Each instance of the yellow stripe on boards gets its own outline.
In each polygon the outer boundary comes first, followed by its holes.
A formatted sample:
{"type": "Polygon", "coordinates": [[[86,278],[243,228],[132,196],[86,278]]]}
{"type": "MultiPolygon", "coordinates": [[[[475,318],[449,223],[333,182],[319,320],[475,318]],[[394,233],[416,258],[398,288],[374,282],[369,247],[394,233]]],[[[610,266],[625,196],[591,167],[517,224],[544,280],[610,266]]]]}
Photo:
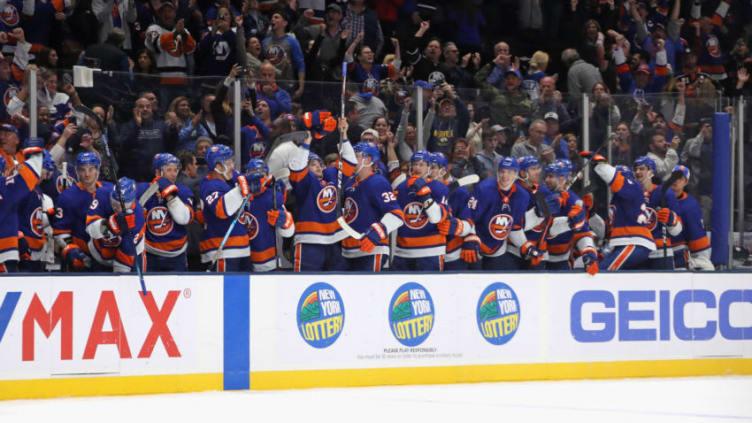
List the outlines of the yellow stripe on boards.
{"type": "Polygon", "coordinates": [[[553,363],[420,367],[326,370],[284,371],[252,371],[250,375],[250,389],[257,390],[290,389],[326,387],[370,386],[387,385],[467,383],[482,382],[548,380],[626,378],[643,377],[676,377],[730,375],[752,375],[752,359],[691,359],[683,360],[553,363]]]}
{"type": "Polygon", "coordinates": [[[0,400],[81,396],[122,395],[190,392],[223,389],[223,373],[218,373],[204,374],[129,376],[87,377],[38,379],[28,380],[0,380],[0,400]]]}

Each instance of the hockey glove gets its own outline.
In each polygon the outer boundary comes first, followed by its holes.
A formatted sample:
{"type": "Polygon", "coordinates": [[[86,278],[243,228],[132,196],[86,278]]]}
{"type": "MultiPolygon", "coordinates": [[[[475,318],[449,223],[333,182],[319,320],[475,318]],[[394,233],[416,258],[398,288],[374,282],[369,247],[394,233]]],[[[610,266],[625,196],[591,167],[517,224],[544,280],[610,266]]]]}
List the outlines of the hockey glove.
{"type": "Polygon", "coordinates": [[[177,194],[178,189],[176,185],[171,182],[170,180],[165,177],[160,177],[156,182],[158,185],[161,197],[165,200],[168,196],[177,194]]]}
{"type": "Polygon", "coordinates": [[[470,263],[474,263],[478,261],[480,250],[480,238],[476,235],[469,235],[464,238],[464,240],[461,251],[461,257],[465,262],[470,263]]]}
{"type": "Polygon", "coordinates": [[[523,256],[523,260],[529,260],[533,266],[537,265],[542,261],[544,254],[543,250],[538,249],[532,241],[529,241],[524,244],[520,250],[523,256]]]}
{"type": "MultiPolygon", "coordinates": [[[[557,195],[552,193],[544,196],[545,201],[548,206],[551,215],[555,215],[560,212],[561,206],[560,197],[557,195]]],[[[544,217],[544,213],[542,211],[541,207],[536,203],[536,210],[539,217],[544,217]]]]}
{"type": "Polygon", "coordinates": [[[274,227],[285,228],[289,227],[292,219],[292,215],[281,208],[276,210],[271,210],[267,211],[267,221],[269,225],[274,227]]]}
{"type": "Polygon", "coordinates": [[[110,216],[107,222],[107,228],[115,235],[121,235],[124,231],[131,230],[135,228],[135,214],[131,212],[127,214],[125,213],[116,213],[110,216]]]}
{"type": "Polygon", "coordinates": [[[62,255],[63,261],[66,265],[69,271],[77,271],[85,269],[90,264],[90,259],[86,255],[79,247],[74,244],[67,244],[62,251],[62,255]]]}
{"type": "Polygon", "coordinates": [[[462,220],[455,218],[450,217],[444,220],[437,224],[437,227],[440,234],[447,236],[452,236],[457,237],[462,233],[464,228],[464,224],[462,220]]]}
{"type": "Polygon", "coordinates": [[[386,229],[383,224],[376,222],[368,229],[361,240],[360,250],[369,254],[382,240],[386,239],[387,235],[386,229]]]}
{"type": "Polygon", "coordinates": [[[20,230],[18,233],[18,248],[19,260],[22,261],[27,260],[31,260],[31,252],[29,244],[24,235],[20,230]]]}
{"type": "Polygon", "coordinates": [[[590,160],[594,163],[596,164],[601,163],[607,163],[607,159],[603,156],[599,154],[595,153],[591,151],[583,151],[579,153],[579,156],[590,160]]]}
{"type": "Polygon", "coordinates": [[[236,185],[240,188],[240,192],[242,197],[248,197],[251,193],[250,187],[248,182],[245,176],[241,175],[238,175],[236,179],[236,185]]]}
{"type": "Polygon", "coordinates": [[[659,222],[664,224],[668,226],[673,226],[677,223],[677,218],[676,213],[665,207],[660,209],[657,213],[657,218],[659,222]]]}
{"type": "Polygon", "coordinates": [[[596,253],[593,251],[588,250],[583,253],[582,257],[585,268],[587,272],[591,275],[595,275],[599,270],[596,253]]]}
{"type": "Polygon", "coordinates": [[[577,230],[581,229],[584,225],[585,221],[585,214],[583,209],[578,206],[574,206],[568,215],[568,221],[569,225],[572,230],[577,230]]]}
{"type": "Polygon", "coordinates": [[[424,205],[424,208],[426,208],[430,205],[431,195],[431,190],[423,178],[416,178],[412,184],[411,187],[412,192],[416,195],[418,201],[424,205]]]}

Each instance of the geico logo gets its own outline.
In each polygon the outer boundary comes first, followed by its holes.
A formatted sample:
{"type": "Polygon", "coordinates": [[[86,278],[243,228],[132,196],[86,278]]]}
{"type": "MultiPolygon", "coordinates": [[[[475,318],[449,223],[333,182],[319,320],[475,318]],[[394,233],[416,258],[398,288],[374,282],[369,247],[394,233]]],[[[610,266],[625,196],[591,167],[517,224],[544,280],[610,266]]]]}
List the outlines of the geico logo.
{"type": "MultiPolygon", "coordinates": [[[[35,361],[35,327],[38,326],[45,337],[50,338],[54,330],[59,327],[61,344],[60,353],[60,360],[73,360],[73,332],[74,326],[73,291],[60,291],[48,312],[35,292],[22,320],[22,361],[35,361]]],[[[83,331],[89,334],[83,350],[83,360],[94,359],[99,345],[116,345],[120,358],[132,358],[130,346],[124,324],[114,291],[102,291],[99,298],[93,317],[86,327],[76,326],[76,332],[83,331]]],[[[151,322],[151,326],[138,353],[138,358],[150,358],[157,341],[160,339],[169,357],[182,357],[167,324],[169,318],[181,291],[175,290],[168,293],[161,308],[158,307],[151,292],[146,296],[138,295],[151,322]]],[[[22,292],[7,292],[0,307],[0,345],[21,296],[22,292]]],[[[129,321],[137,318],[128,316],[129,321]]]]}
{"type": "Polygon", "coordinates": [[[570,327],[572,336],[579,342],[607,342],[613,340],[618,330],[618,341],[641,341],[670,340],[672,325],[674,334],[679,340],[690,341],[712,340],[718,330],[722,338],[730,340],[752,339],[752,326],[746,327],[733,326],[732,323],[747,324],[752,320],[752,290],[728,290],[723,292],[717,301],[714,292],[706,290],[683,290],[675,293],[672,300],[672,292],[667,290],[655,291],[618,291],[618,304],[612,292],[599,290],[590,290],[576,292],[571,299],[570,310],[570,327]],[[684,315],[694,315],[693,325],[688,325],[684,315]],[[702,326],[698,326],[698,316],[717,316],[717,320],[712,318],[703,317],[702,326]],[[645,303],[654,304],[654,310],[646,310],[645,303]],[[656,327],[645,328],[648,324],[642,322],[653,322],[656,327]],[[684,309],[692,306],[692,313],[684,309]],[[705,312],[700,312],[698,308],[704,308],[705,312]],[[632,329],[632,325],[641,327],[632,329]]]}

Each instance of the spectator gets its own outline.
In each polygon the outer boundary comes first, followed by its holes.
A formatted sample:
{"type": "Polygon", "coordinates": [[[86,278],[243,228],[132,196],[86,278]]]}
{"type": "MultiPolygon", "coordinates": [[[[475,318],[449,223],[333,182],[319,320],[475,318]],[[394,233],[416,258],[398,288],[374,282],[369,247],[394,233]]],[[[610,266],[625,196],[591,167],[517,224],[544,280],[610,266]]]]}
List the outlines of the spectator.
{"type": "Polygon", "coordinates": [[[466,107],[449,84],[445,82],[434,92],[443,92],[446,96],[439,101],[437,118],[433,120],[430,137],[427,143],[427,150],[430,152],[440,152],[448,156],[451,146],[454,142],[454,140],[461,137],[467,133],[470,118],[466,107]]]}
{"type": "Polygon", "coordinates": [[[250,72],[254,75],[259,75],[262,62],[262,48],[260,40],[255,36],[247,39],[246,44],[246,58],[250,72]]]}
{"type": "Polygon", "coordinates": [[[544,144],[550,146],[554,151],[557,159],[569,159],[569,153],[567,143],[562,138],[562,134],[560,130],[558,115],[554,112],[549,112],[543,117],[546,124],[546,135],[544,139],[544,144]]]}
{"type": "Polygon", "coordinates": [[[146,97],[140,97],[136,102],[133,111],[133,119],[122,126],[120,131],[119,148],[121,152],[119,159],[120,176],[127,176],[137,181],[150,181],[153,177],[153,170],[151,164],[154,155],[166,151],[173,151],[178,139],[178,128],[167,124],[162,120],[155,118],[152,108],[152,104],[146,97]]]}
{"type": "Polygon", "coordinates": [[[246,58],[241,54],[244,50],[245,39],[242,31],[236,33],[231,26],[236,23],[234,16],[228,7],[222,6],[217,11],[216,18],[212,20],[212,24],[209,28],[209,32],[205,34],[199,43],[196,55],[199,65],[197,74],[209,76],[218,75],[225,75],[229,73],[233,65],[237,63],[243,66],[246,58]]]}
{"type": "Polygon", "coordinates": [[[497,96],[492,102],[491,109],[491,121],[504,126],[520,125],[536,114],[536,104],[531,100],[526,97],[520,89],[522,78],[519,70],[510,67],[506,72],[504,80],[505,84],[505,91],[497,96]]]}
{"type": "Polygon", "coordinates": [[[506,89],[504,81],[507,69],[512,67],[512,57],[510,53],[510,47],[506,42],[500,41],[494,45],[494,59],[489,63],[485,65],[474,75],[475,84],[483,89],[482,97],[491,99],[506,89]]]}
{"type": "Polygon", "coordinates": [[[633,136],[627,122],[620,122],[616,127],[614,134],[611,136],[612,148],[612,155],[608,162],[614,165],[623,165],[631,167],[636,157],[634,154],[634,150],[632,147],[632,140],[633,136]]]}
{"type": "Polygon", "coordinates": [[[480,33],[480,29],[486,27],[487,23],[479,6],[478,2],[464,0],[457,3],[456,9],[449,12],[448,16],[449,20],[456,23],[455,34],[456,46],[466,53],[473,52],[478,52],[482,50],[483,42],[480,33]]]}
{"type": "Polygon", "coordinates": [[[37,55],[36,60],[36,64],[41,68],[54,69],[58,69],[58,60],[59,58],[56,50],[52,48],[44,47],[37,55]]]}
{"type": "Polygon", "coordinates": [[[540,116],[544,116],[552,111],[558,115],[561,129],[570,128],[578,123],[572,121],[561,93],[556,88],[556,81],[551,77],[546,76],[540,80],[540,97],[535,101],[536,107],[540,116]]]}
{"type": "Polygon", "coordinates": [[[292,101],[289,93],[285,90],[276,84],[275,66],[266,60],[261,66],[259,73],[259,81],[256,86],[257,97],[259,101],[264,100],[269,107],[271,119],[276,119],[280,114],[292,112],[292,101]]]}
{"type": "Polygon", "coordinates": [[[592,89],[592,100],[590,104],[590,134],[591,139],[590,146],[594,152],[610,135],[607,131],[608,126],[612,127],[617,123],[621,121],[621,114],[610,93],[607,86],[601,82],[597,82],[592,89]]]}
{"type": "Polygon", "coordinates": [[[540,96],[540,81],[547,76],[546,72],[549,60],[549,55],[542,51],[536,51],[532,56],[530,60],[528,73],[523,77],[522,89],[531,100],[537,100],[540,96]]]}
{"type": "Polygon", "coordinates": [[[193,139],[180,137],[186,127],[192,127],[192,122],[194,115],[190,108],[190,103],[188,98],[184,96],[174,98],[170,105],[169,105],[165,120],[179,128],[179,142],[176,150],[188,149],[193,145],[194,141],[193,139]]]}
{"type": "Polygon", "coordinates": [[[195,144],[194,149],[198,167],[197,172],[199,179],[203,179],[210,171],[210,170],[205,159],[205,154],[208,149],[214,144],[211,138],[202,136],[198,138],[195,144]]]}
{"type": "Polygon", "coordinates": [[[348,124],[348,129],[347,136],[350,141],[353,145],[360,142],[360,135],[365,128],[359,125],[360,115],[357,102],[348,100],[345,104],[345,116],[347,120],[348,124]]]}
{"type": "Polygon", "coordinates": [[[122,48],[127,51],[133,51],[131,39],[131,24],[135,23],[137,19],[137,11],[134,0],[92,0],[91,5],[92,11],[99,22],[99,43],[106,43],[105,40],[109,38],[112,30],[117,29],[123,33],[122,48]]]}
{"type": "Polygon", "coordinates": [[[512,144],[508,138],[509,134],[508,128],[505,128],[498,124],[490,127],[487,131],[493,135],[490,135],[496,139],[496,152],[502,156],[506,157],[511,155],[512,144]]]}
{"type": "Polygon", "coordinates": [[[488,123],[490,119],[488,116],[488,107],[470,103],[467,107],[469,118],[468,130],[465,136],[466,140],[471,144],[476,151],[480,151],[482,148],[482,135],[484,130],[488,130],[488,123]],[[480,118],[476,118],[477,115],[480,118]]]}
{"type": "Polygon", "coordinates": [[[409,38],[406,47],[406,52],[408,63],[413,66],[413,71],[412,75],[415,80],[423,80],[434,85],[439,85],[445,81],[454,84],[456,81],[449,79],[450,69],[446,63],[440,62],[441,54],[441,47],[440,40],[436,38],[429,39],[422,54],[420,48],[419,42],[423,41],[423,37],[430,27],[429,21],[422,21],[420,27],[413,38],[409,38]]]}
{"type": "MultiPolygon", "coordinates": [[[[274,12],[271,19],[271,33],[262,41],[263,55],[276,69],[281,70],[280,83],[287,90],[293,93],[292,96],[296,99],[302,95],[305,85],[305,63],[303,53],[300,45],[296,39],[286,33],[288,22],[287,13],[281,9],[274,12]],[[295,87],[295,78],[297,78],[297,89],[292,91],[295,87]]],[[[275,118],[278,114],[272,114],[275,118]]],[[[264,71],[262,68],[262,75],[264,71]]]]}
{"type": "Polygon", "coordinates": [[[485,168],[482,163],[478,160],[472,147],[464,138],[457,138],[452,147],[452,154],[449,163],[450,174],[456,179],[473,174],[479,175],[482,178],[485,168]]]}
{"type": "MultiPolygon", "coordinates": [[[[498,128],[492,127],[491,131],[484,132],[482,143],[483,147],[482,151],[478,152],[476,156],[481,163],[483,164],[484,168],[483,174],[478,175],[483,179],[489,177],[496,177],[498,165],[504,156],[496,152],[499,140],[499,138],[495,136],[498,128]]],[[[504,130],[498,130],[498,134],[504,134],[504,130]]]]}
{"type": "MultiPolygon", "coordinates": [[[[211,140],[215,139],[217,135],[214,117],[211,111],[211,105],[217,97],[213,94],[207,94],[202,97],[201,108],[198,113],[192,115],[191,120],[179,131],[179,146],[183,146],[187,149],[192,149],[193,144],[201,137],[207,137],[211,140]]],[[[196,157],[204,157],[200,155],[196,157]]]]}
{"type": "Polygon", "coordinates": [[[700,129],[697,136],[687,140],[684,148],[681,153],[681,163],[685,164],[690,170],[690,178],[687,191],[695,197],[704,193],[709,193],[712,185],[712,161],[707,158],[712,157],[713,128],[712,123],[712,118],[704,118],[700,120],[700,129]]]}
{"type": "Polygon", "coordinates": [[[196,47],[196,42],[189,32],[185,28],[185,22],[181,19],[176,21],[176,7],[172,0],[155,0],[159,3],[157,9],[158,23],[151,25],[147,30],[145,45],[156,57],[156,65],[161,77],[160,96],[161,105],[168,105],[173,98],[185,94],[187,83],[188,62],[196,47]]]}
{"type": "MultiPolygon", "coordinates": [[[[319,52],[319,60],[325,63],[329,62],[335,58],[341,45],[345,44],[350,35],[349,30],[344,30],[341,25],[343,15],[341,7],[337,4],[332,3],[326,7],[325,22],[325,30],[322,35],[323,35],[319,52]]],[[[341,69],[337,72],[341,73],[341,69]]]]}
{"type": "Polygon", "coordinates": [[[266,34],[266,30],[269,26],[270,22],[268,18],[259,10],[259,0],[244,0],[243,27],[246,39],[250,40],[253,36],[258,40],[265,38],[266,34]]]}
{"type": "Polygon", "coordinates": [[[460,59],[460,51],[456,44],[450,41],[445,43],[443,51],[444,59],[447,69],[447,80],[454,81],[455,88],[471,88],[473,83],[471,73],[476,71],[480,62],[480,53],[467,53],[460,59]]]}
{"type": "Polygon", "coordinates": [[[511,150],[511,157],[534,156],[541,164],[541,168],[554,161],[555,157],[553,149],[543,143],[547,128],[545,122],[541,120],[535,120],[530,124],[527,137],[522,137],[516,141],[511,150]]]}
{"type": "Polygon", "coordinates": [[[584,61],[575,49],[570,48],[563,51],[561,57],[562,64],[568,69],[567,86],[570,102],[578,105],[581,100],[582,93],[587,93],[592,91],[594,85],[598,82],[602,82],[602,78],[598,69],[591,64],[584,61]]]}
{"type": "Polygon", "coordinates": [[[348,45],[352,43],[358,35],[362,32],[364,33],[362,40],[365,45],[371,46],[376,57],[380,57],[384,43],[384,36],[376,12],[366,7],[365,0],[349,0],[347,9],[345,11],[345,15],[342,21],[342,27],[350,31],[350,36],[347,41],[348,45]]]}
{"type": "Polygon", "coordinates": [[[363,37],[362,33],[357,36],[355,40],[348,48],[345,53],[345,59],[348,63],[348,75],[351,80],[356,83],[361,83],[368,79],[373,79],[380,81],[387,78],[394,79],[398,77],[401,64],[399,45],[399,41],[395,38],[390,38],[395,48],[395,55],[392,64],[374,64],[375,55],[371,48],[365,44],[360,45],[355,56],[356,61],[353,63],[353,52],[355,47],[363,37]]]}
{"type": "Polygon", "coordinates": [[[655,176],[662,181],[666,181],[670,176],[674,168],[679,162],[679,158],[674,145],[667,144],[665,134],[657,131],[649,131],[645,136],[650,142],[648,146],[648,152],[647,157],[652,158],[656,166],[655,176]]]}
{"type": "Polygon", "coordinates": [[[358,125],[369,129],[372,125],[373,121],[382,116],[386,116],[387,112],[387,108],[383,102],[378,96],[378,84],[376,80],[372,79],[368,79],[362,85],[362,92],[357,92],[357,85],[353,83],[348,83],[346,96],[349,95],[349,101],[353,102],[357,105],[359,116],[358,125]]]}

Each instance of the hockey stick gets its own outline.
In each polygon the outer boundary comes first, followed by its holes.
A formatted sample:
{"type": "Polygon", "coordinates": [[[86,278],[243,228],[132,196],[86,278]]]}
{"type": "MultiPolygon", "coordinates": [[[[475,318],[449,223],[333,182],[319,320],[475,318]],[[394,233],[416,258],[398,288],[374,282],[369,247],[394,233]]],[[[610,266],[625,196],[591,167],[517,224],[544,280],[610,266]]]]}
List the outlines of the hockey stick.
{"type": "MultiPolygon", "coordinates": [[[[337,207],[336,207],[338,219],[338,222],[342,216],[343,189],[342,191],[343,162],[342,151],[345,135],[340,127],[339,147],[338,148],[339,156],[337,178],[337,207]]],[[[343,60],[342,67],[342,80],[341,103],[341,113],[340,118],[345,119],[345,95],[347,71],[347,62],[343,60]]],[[[343,218],[342,222],[346,224],[343,218]]]]}
{"type": "MultiPolygon", "coordinates": [[[[114,174],[115,180],[115,189],[117,193],[122,212],[126,210],[124,199],[120,187],[117,166],[111,154],[108,141],[106,137],[103,137],[106,153],[114,174]]],[[[137,245],[134,238],[134,254],[135,252],[134,263],[142,290],[142,295],[147,296],[147,291],[143,274],[139,260],[139,255],[137,249],[137,245]]],[[[78,111],[85,114],[95,120],[99,126],[101,131],[102,126],[102,122],[98,115],[97,115],[87,107],[81,104],[73,107],[78,111]]],[[[130,240],[130,230],[126,230],[126,235],[130,240]]],[[[146,254],[145,250],[142,254],[146,254]]]]}
{"type": "Polygon", "coordinates": [[[357,231],[348,224],[345,220],[343,216],[339,216],[336,221],[345,232],[351,237],[357,240],[361,240],[364,235],[357,231]]]}
{"type": "MultiPolygon", "coordinates": [[[[590,160],[586,160],[583,164],[581,168],[578,172],[570,181],[567,185],[564,190],[567,191],[580,179],[584,177],[585,168],[590,164],[590,160]]],[[[594,155],[599,154],[602,150],[607,144],[607,143],[611,142],[610,139],[607,142],[602,144],[594,154],[594,155]]]]}
{"type": "MultiPolygon", "coordinates": [[[[672,172],[668,180],[663,183],[661,187],[661,208],[666,208],[666,193],[675,182],[684,176],[683,172],[679,170],[672,172]]],[[[662,224],[662,233],[664,257],[664,262],[668,261],[668,247],[667,242],[668,238],[667,229],[667,224],[662,224]]]]}
{"type": "Polygon", "coordinates": [[[157,183],[153,181],[139,198],[139,204],[143,207],[144,207],[146,203],[157,191],[159,187],[157,183]]]}
{"type": "MultiPolygon", "coordinates": [[[[289,178],[290,172],[288,168],[283,168],[278,171],[272,175],[274,180],[273,191],[273,205],[275,211],[278,207],[277,198],[277,194],[276,185],[277,181],[285,178],[289,178]]],[[[280,268],[282,264],[283,251],[281,235],[276,227],[274,228],[275,234],[275,249],[277,257],[276,259],[277,263],[277,267],[280,268]]]]}
{"type": "Polygon", "coordinates": [[[249,200],[252,194],[247,195],[249,196],[244,197],[239,209],[232,221],[219,246],[216,253],[214,258],[211,263],[210,269],[215,266],[228,239],[233,229],[243,212],[244,208],[246,204],[249,200]]]}
{"type": "Polygon", "coordinates": [[[471,174],[453,181],[449,186],[449,191],[451,192],[457,188],[462,187],[473,184],[477,183],[481,180],[477,174],[471,174]]]}
{"type": "Polygon", "coordinates": [[[392,188],[392,189],[396,189],[399,185],[407,179],[407,175],[404,173],[399,173],[401,174],[397,176],[391,184],[392,188]]]}
{"type": "MultiPolygon", "coordinates": [[[[533,194],[541,208],[545,221],[544,228],[538,241],[537,247],[542,253],[547,247],[547,243],[546,238],[551,227],[553,222],[553,217],[551,213],[550,209],[546,201],[545,196],[540,190],[536,190],[533,194]]],[[[537,265],[540,261],[532,264],[537,265]]],[[[542,254],[541,259],[542,261],[542,254]]]]}

